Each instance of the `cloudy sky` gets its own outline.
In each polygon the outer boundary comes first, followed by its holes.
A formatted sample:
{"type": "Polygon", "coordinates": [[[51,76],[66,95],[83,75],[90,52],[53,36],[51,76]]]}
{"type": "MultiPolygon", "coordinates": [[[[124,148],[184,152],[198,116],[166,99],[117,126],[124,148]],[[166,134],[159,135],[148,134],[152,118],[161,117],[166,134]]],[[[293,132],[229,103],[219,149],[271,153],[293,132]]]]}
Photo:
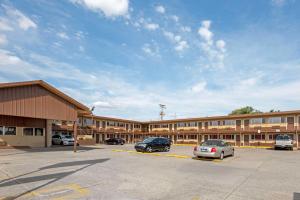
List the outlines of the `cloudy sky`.
{"type": "Polygon", "coordinates": [[[144,0],[67,0],[63,1],[33,0],[0,0],[0,82],[5,82],[43,79],[88,106],[96,105],[95,114],[109,116],[142,120],[159,119],[159,103],[167,105],[166,118],[176,118],[227,114],[232,110],[239,107],[249,105],[266,112],[272,109],[287,110],[300,109],[300,1],[292,0],[230,0],[226,1],[212,0],[144,0]]]}

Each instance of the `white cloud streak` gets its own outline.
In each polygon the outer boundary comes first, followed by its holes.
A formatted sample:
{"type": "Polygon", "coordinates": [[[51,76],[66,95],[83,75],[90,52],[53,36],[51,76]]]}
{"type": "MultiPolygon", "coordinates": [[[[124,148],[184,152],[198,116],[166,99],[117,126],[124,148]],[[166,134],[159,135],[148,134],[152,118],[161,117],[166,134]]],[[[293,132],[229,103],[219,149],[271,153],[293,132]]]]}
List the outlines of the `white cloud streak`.
{"type": "Polygon", "coordinates": [[[95,11],[93,12],[98,12],[102,13],[107,17],[112,18],[110,17],[126,16],[128,13],[129,4],[129,0],[71,0],[72,3],[78,4],[85,7],[90,10],[95,11]]]}
{"type": "Polygon", "coordinates": [[[165,13],[165,8],[161,5],[159,5],[155,7],[156,12],[161,13],[161,14],[165,13]]]}

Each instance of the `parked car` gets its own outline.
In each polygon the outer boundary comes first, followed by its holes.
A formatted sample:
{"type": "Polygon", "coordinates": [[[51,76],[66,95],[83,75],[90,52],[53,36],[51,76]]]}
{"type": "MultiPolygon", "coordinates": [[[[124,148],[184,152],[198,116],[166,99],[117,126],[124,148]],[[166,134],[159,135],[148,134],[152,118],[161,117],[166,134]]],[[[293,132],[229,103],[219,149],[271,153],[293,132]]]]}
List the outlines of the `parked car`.
{"type": "Polygon", "coordinates": [[[288,135],[281,135],[283,134],[276,136],[274,148],[275,150],[278,149],[286,149],[293,150],[293,142],[292,138],[288,135]]]}
{"type": "Polygon", "coordinates": [[[121,138],[110,138],[105,141],[107,143],[105,144],[114,145],[124,145],[125,144],[125,140],[124,140],[121,138]]]}
{"type": "Polygon", "coordinates": [[[74,138],[72,136],[68,135],[56,135],[52,136],[52,144],[57,145],[74,145],[74,138]]]}
{"type": "Polygon", "coordinates": [[[222,140],[216,139],[214,140],[208,140],[204,142],[200,145],[199,146],[195,146],[194,149],[193,154],[197,157],[203,157],[218,158],[222,160],[226,156],[234,156],[234,148],[228,143],[222,140]]]}
{"type": "Polygon", "coordinates": [[[155,151],[163,151],[167,152],[170,151],[171,143],[171,142],[168,138],[152,137],[148,137],[150,138],[146,138],[144,141],[136,143],[135,147],[136,151],[141,152],[150,152],[148,153],[155,151]]]}

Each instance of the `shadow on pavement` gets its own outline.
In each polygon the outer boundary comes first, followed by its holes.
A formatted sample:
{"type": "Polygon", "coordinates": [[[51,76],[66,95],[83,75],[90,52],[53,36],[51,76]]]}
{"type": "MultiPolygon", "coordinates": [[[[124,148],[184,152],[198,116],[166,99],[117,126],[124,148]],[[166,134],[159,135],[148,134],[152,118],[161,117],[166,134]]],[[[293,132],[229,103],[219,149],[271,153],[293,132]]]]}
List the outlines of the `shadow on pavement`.
{"type": "Polygon", "coordinates": [[[109,160],[109,158],[104,158],[106,159],[85,160],[78,161],[64,162],[51,165],[40,168],[37,170],[24,174],[6,179],[0,182],[0,187],[5,187],[14,185],[19,184],[31,183],[39,181],[48,180],[50,181],[46,183],[17,195],[12,197],[7,197],[3,199],[5,200],[16,199],[48,185],[66,177],[96,164],[105,162],[109,160]],[[51,174],[34,176],[28,177],[22,177],[28,175],[48,169],[64,167],[79,166],[82,165],[84,166],[78,169],[65,172],[55,173],[51,174]]]}

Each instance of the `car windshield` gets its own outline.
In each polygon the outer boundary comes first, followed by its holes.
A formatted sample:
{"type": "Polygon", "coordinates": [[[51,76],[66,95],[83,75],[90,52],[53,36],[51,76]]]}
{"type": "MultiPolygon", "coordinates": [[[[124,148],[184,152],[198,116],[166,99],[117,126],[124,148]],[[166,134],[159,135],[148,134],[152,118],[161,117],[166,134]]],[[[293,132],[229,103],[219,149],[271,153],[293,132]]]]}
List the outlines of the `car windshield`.
{"type": "Polygon", "coordinates": [[[72,136],[66,135],[68,136],[64,136],[64,138],[71,139],[72,139],[72,136]]]}
{"type": "Polygon", "coordinates": [[[290,137],[287,135],[281,135],[277,136],[276,140],[290,140],[290,137]]]}
{"type": "Polygon", "coordinates": [[[147,138],[142,142],[145,143],[149,143],[153,141],[153,140],[157,138],[147,138]]]}
{"type": "Polygon", "coordinates": [[[202,143],[201,146],[221,146],[221,141],[217,140],[209,140],[207,141],[202,143]]]}

